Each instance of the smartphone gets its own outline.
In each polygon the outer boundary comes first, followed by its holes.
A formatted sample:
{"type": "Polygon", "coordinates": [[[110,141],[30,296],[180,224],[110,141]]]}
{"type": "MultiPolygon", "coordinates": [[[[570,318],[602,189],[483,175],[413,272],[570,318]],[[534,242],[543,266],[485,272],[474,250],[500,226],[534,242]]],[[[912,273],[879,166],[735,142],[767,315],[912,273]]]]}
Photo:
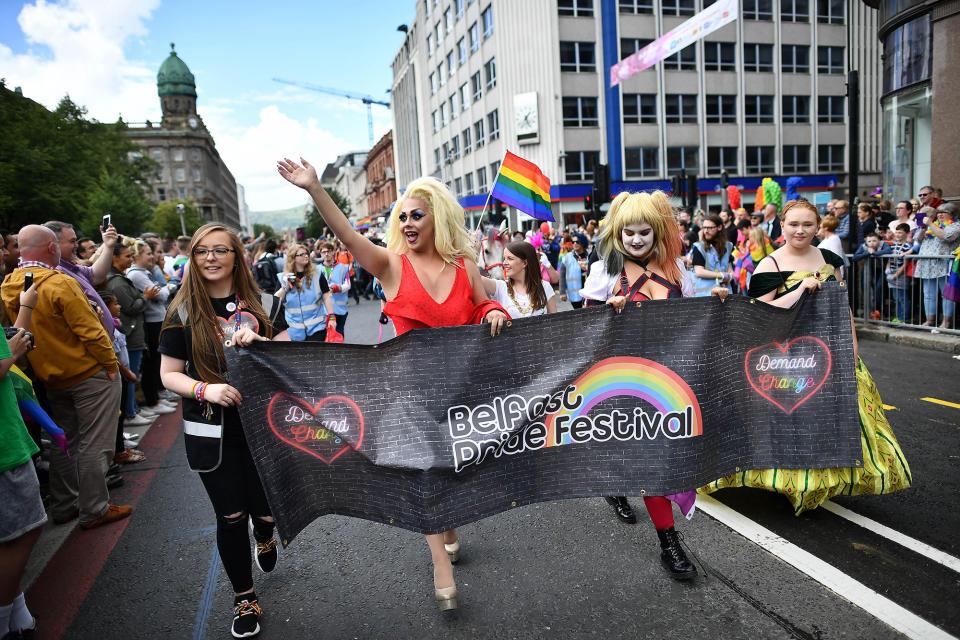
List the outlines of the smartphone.
{"type": "Polygon", "coordinates": [[[296,239],[299,243],[303,241],[305,237],[304,229],[303,227],[299,227],[297,228],[296,229],[296,239]]]}
{"type": "Polygon", "coordinates": [[[33,284],[33,276],[32,272],[28,272],[24,274],[24,288],[23,286],[24,291],[28,290],[33,284]]]}
{"type": "Polygon", "coordinates": [[[102,229],[105,231],[112,224],[111,220],[111,216],[109,213],[108,215],[104,215],[102,219],[102,229]]]}

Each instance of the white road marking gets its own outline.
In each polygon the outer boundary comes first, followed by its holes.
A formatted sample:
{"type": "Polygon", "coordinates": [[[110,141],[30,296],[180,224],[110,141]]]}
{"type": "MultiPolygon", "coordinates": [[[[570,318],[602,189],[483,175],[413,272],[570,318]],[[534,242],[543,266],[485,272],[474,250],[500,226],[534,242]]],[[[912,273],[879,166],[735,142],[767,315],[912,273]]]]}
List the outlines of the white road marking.
{"type": "Polygon", "coordinates": [[[793,544],[738,512],[709,496],[697,495],[697,508],[794,567],[909,638],[928,640],[959,640],[953,636],[878,593],[826,562],[793,544]]]}
{"type": "Polygon", "coordinates": [[[960,559],[904,534],[871,519],[856,513],[832,502],[828,501],[821,505],[822,508],[903,546],[924,556],[960,574],[960,559]]]}

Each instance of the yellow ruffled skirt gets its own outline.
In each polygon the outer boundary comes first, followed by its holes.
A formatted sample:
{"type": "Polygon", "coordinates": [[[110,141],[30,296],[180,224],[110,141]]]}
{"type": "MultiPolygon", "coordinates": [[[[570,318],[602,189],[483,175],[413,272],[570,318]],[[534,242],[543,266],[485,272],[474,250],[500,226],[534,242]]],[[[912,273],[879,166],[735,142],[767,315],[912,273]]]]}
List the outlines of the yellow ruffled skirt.
{"type": "Polygon", "coordinates": [[[830,498],[839,495],[886,494],[909,487],[911,483],[910,469],[891,427],[885,416],[881,399],[875,384],[862,360],[858,360],[856,375],[857,379],[863,468],[793,469],[771,469],[743,471],[720,479],[700,488],[698,492],[707,494],[726,487],[752,487],[780,493],[790,501],[797,516],[804,511],[814,509],[830,498]]]}

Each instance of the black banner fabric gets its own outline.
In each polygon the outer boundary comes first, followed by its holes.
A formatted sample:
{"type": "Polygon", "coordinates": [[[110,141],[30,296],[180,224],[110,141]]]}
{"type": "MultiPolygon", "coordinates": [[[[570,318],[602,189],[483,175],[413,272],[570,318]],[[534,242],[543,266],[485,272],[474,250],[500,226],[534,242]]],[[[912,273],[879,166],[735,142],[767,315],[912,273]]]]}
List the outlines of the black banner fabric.
{"type": "Polygon", "coordinates": [[[677,299],[630,304],[619,316],[608,305],[514,321],[495,339],[486,325],[415,330],[381,345],[259,342],[246,349],[228,349],[229,379],[243,394],[241,422],[285,545],[322,514],[341,514],[386,523],[422,533],[437,533],[522,505],[555,499],[612,495],[667,495],[692,489],[737,471],[758,468],[814,468],[858,466],[861,459],[854,358],[846,290],[838,283],[827,283],[821,292],[803,297],[792,309],[781,309],[745,297],[677,299]]]}

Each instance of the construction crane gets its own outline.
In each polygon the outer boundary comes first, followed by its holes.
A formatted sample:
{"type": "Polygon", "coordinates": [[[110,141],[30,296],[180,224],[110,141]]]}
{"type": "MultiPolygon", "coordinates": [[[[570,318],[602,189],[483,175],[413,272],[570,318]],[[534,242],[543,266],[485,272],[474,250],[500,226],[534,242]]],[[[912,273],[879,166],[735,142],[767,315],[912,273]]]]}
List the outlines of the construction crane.
{"type": "Polygon", "coordinates": [[[371,148],[374,146],[374,138],[373,123],[371,105],[376,104],[390,108],[390,103],[368,96],[355,94],[345,91],[302,82],[298,82],[277,78],[272,79],[277,82],[310,90],[360,101],[366,105],[368,124],[369,139],[371,148]]]}

